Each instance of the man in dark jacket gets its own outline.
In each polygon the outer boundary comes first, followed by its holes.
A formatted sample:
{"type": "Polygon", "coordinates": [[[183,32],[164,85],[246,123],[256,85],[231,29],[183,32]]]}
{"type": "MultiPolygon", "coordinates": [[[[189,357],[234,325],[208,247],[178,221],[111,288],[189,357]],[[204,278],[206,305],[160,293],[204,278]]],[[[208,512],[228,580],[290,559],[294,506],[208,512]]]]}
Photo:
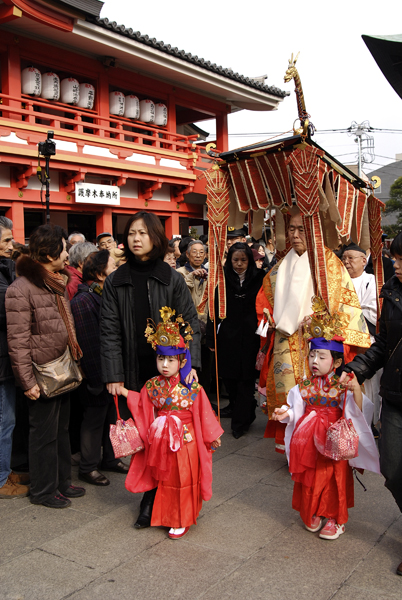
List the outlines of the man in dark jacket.
{"type": "MultiPolygon", "coordinates": [[[[400,510],[402,511],[402,232],[393,241],[391,247],[391,253],[395,259],[395,275],[383,286],[380,296],[384,300],[380,320],[380,331],[375,337],[375,343],[363,354],[359,354],[343,369],[347,372],[354,372],[360,384],[369,379],[380,369],[384,368],[380,383],[380,394],[382,398],[381,421],[380,458],[381,471],[385,478],[385,485],[391,492],[400,510]]],[[[397,570],[398,575],[402,575],[402,561],[397,570]]],[[[341,383],[346,377],[344,373],[340,379],[341,383]]]]}
{"type": "Polygon", "coordinates": [[[28,495],[29,489],[26,485],[21,485],[23,477],[11,472],[10,466],[12,446],[12,439],[15,422],[15,410],[16,396],[14,380],[8,353],[5,302],[5,295],[8,287],[15,278],[15,270],[11,255],[13,249],[12,240],[12,220],[0,215],[0,498],[9,498],[24,497],[28,495]]]}

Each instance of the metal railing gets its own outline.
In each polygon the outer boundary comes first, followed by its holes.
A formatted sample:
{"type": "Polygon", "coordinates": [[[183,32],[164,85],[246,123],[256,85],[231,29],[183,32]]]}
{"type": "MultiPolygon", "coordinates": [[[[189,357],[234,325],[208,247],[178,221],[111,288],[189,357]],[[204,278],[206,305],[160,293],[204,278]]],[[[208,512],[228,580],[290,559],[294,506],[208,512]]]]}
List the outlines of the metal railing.
{"type": "MultiPolygon", "coordinates": [[[[159,127],[122,117],[116,117],[112,115],[102,116],[93,110],[79,108],[59,102],[23,95],[20,98],[0,93],[0,108],[1,116],[11,121],[27,124],[26,132],[30,130],[30,126],[43,127],[44,133],[49,128],[55,131],[55,139],[64,139],[72,142],[72,132],[77,133],[77,139],[84,143],[112,149],[114,154],[118,154],[118,149],[126,150],[132,148],[133,151],[153,155],[158,159],[167,158],[180,161],[186,161],[186,169],[198,168],[204,169],[209,167],[211,160],[202,146],[196,146],[194,142],[198,139],[197,135],[187,136],[173,132],[164,127],[159,127]]],[[[25,130],[19,126],[19,130],[25,130]]]]}

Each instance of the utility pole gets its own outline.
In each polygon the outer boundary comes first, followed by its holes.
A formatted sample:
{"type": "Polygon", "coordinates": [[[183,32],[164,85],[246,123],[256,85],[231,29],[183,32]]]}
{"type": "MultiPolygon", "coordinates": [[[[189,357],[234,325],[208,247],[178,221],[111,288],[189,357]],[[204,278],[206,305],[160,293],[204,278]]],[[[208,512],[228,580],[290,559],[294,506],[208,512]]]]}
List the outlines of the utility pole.
{"type": "Polygon", "coordinates": [[[357,157],[358,163],[358,176],[361,178],[364,163],[371,163],[375,160],[374,147],[374,137],[368,135],[368,132],[372,131],[369,121],[367,120],[359,124],[357,122],[353,121],[351,125],[348,129],[348,135],[356,136],[354,140],[358,145],[358,153],[357,157]]]}

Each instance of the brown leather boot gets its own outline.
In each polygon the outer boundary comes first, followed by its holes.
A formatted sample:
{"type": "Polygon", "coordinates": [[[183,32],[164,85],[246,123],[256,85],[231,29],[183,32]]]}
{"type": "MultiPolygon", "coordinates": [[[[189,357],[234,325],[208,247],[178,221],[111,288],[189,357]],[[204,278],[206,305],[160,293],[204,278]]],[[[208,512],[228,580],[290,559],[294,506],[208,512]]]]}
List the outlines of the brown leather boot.
{"type": "Polygon", "coordinates": [[[30,482],[30,478],[29,473],[25,473],[19,474],[13,471],[9,474],[9,480],[13,483],[26,486],[31,483],[30,482]]]}
{"type": "Polygon", "coordinates": [[[10,480],[10,475],[6,482],[0,489],[0,498],[5,499],[21,498],[28,496],[29,492],[29,487],[24,485],[17,484],[10,480]]]}

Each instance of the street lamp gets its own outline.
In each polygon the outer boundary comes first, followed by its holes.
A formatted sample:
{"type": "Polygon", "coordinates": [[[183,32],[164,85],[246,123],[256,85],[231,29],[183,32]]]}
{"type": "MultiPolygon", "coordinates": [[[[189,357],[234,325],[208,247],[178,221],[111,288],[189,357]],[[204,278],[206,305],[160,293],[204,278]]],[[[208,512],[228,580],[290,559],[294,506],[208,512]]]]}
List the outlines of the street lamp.
{"type": "Polygon", "coordinates": [[[50,224],[50,192],[49,188],[50,180],[49,166],[50,162],[50,157],[56,155],[56,145],[53,140],[54,136],[54,131],[48,131],[46,140],[38,143],[38,159],[37,176],[42,185],[41,192],[41,203],[42,201],[42,189],[44,184],[46,187],[46,191],[45,195],[46,203],[46,223],[50,224]],[[42,155],[45,159],[45,169],[43,172],[40,164],[40,158],[42,155]]]}

